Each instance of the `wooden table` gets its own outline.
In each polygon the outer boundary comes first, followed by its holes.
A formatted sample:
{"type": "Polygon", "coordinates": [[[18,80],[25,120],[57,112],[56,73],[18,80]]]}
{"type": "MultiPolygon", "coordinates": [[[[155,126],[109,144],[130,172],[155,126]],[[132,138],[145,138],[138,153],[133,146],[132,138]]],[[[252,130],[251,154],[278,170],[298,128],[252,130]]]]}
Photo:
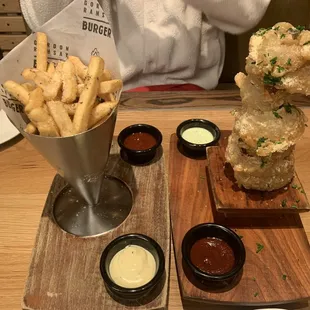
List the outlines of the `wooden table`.
{"type": "MultiPolygon", "coordinates": [[[[45,200],[55,173],[53,169],[33,148],[26,140],[18,137],[0,147],[0,310],[22,309],[20,306],[37,229],[45,200]]],[[[240,104],[239,93],[237,89],[225,88],[208,92],[148,93],[123,93],[115,132],[116,136],[125,127],[134,123],[149,123],[159,128],[163,134],[163,147],[168,164],[170,134],[175,132],[176,127],[181,121],[191,118],[206,118],[217,124],[220,129],[232,129],[233,117],[229,112],[240,104]]],[[[224,307],[208,306],[191,302],[181,302],[177,279],[174,257],[172,254],[171,265],[169,300],[168,310],[237,309],[242,307],[224,307]]],[[[296,160],[296,168],[307,195],[310,199],[310,164],[309,160],[310,140],[310,130],[307,128],[303,138],[297,145],[296,160]]],[[[310,238],[310,213],[305,213],[301,215],[308,238],[310,238]]],[[[300,96],[297,103],[303,107],[308,118],[310,118],[310,102],[300,96]]],[[[310,309],[307,303],[285,306],[286,309],[310,309]]]]}

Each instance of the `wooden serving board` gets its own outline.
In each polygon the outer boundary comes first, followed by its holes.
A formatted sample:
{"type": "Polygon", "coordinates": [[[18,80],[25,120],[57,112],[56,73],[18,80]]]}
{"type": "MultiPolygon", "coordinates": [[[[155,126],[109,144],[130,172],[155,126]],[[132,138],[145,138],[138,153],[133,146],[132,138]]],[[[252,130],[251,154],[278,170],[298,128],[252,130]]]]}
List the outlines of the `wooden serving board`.
{"type": "Polygon", "coordinates": [[[38,231],[34,248],[23,300],[23,309],[65,310],[106,309],[115,309],[120,310],[131,309],[165,309],[167,305],[168,286],[170,259],[170,224],[168,198],[168,189],[163,154],[158,154],[153,164],[141,167],[135,167],[128,164],[120,158],[117,143],[113,142],[107,168],[107,174],[120,178],[131,188],[134,196],[134,204],[130,215],[119,227],[112,231],[100,236],[85,238],[77,237],[62,231],[54,221],[52,214],[52,206],[57,195],[66,184],[59,174],[55,177],[46,201],[38,231]],[[164,251],[166,272],[161,293],[152,301],[141,306],[144,300],[125,305],[119,303],[112,299],[107,292],[100,273],[99,264],[102,252],[109,242],[118,236],[129,233],[141,233],[149,236],[158,242],[164,251]]]}
{"type": "Polygon", "coordinates": [[[207,148],[208,170],[213,195],[217,211],[225,213],[227,216],[232,215],[242,216],[246,215],[259,216],[266,216],[267,214],[282,213],[293,213],[306,212],[310,210],[310,206],[305,193],[296,172],[294,178],[291,183],[281,189],[270,192],[265,192],[253,190],[247,190],[243,188],[239,188],[234,177],[234,173],[232,168],[229,164],[225,164],[225,150],[227,145],[228,137],[232,131],[223,131],[218,146],[211,147],[207,148]]]}
{"type": "Polygon", "coordinates": [[[310,247],[302,223],[298,214],[285,214],[264,218],[253,217],[233,218],[227,218],[222,214],[217,212],[209,189],[206,170],[207,159],[197,160],[186,157],[180,153],[177,147],[177,136],[172,134],[170,142],[169,177],[170,201],[170,207],[175,253],[179,280],[182,296],[186,299],[192,299],[202,301],[239,305],[256,305],[286,303],[310,298],[310,247]],[[231,228],[241,236],[246,249],[246,260],[240,282],[230,290],[217,292],[195,286],[186,276],[182,265],[181,245],[185,233],[195,225],[207,222],[215,222],[231,228]],[[265,247],[257,254],[257,242],[265,247]]]}

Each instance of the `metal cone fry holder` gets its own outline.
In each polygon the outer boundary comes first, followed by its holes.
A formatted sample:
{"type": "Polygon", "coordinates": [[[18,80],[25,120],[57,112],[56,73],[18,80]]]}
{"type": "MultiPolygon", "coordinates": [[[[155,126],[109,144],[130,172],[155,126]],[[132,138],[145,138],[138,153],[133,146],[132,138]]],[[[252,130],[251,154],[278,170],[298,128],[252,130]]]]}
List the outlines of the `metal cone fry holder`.
{"type": "Polygon", "coordinates": [[[110,230],[116,227],[123,222],[131,211],[132,203],[132,195],[126,184],[120,180],[110,176],[106,176],[104,172],[108,159],[114,131],[117,114],[115,109],[108,119],[98,126],[90,130],[74,136],[58,138],[35,135],[29,134],[23,131],[22,133],[29,141],[70,185],[64,188],[55,200],[54,207],[54,216],[55,220],[63,230],[75,235],[84,236],[91,236],[101,234],[110,230]]]}

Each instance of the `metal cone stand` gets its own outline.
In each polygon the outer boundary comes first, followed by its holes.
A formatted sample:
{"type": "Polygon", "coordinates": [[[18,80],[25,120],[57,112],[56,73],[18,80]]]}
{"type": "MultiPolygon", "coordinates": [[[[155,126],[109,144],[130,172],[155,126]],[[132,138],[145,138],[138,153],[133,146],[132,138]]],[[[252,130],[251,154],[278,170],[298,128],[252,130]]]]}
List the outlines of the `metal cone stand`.
{"type": "Polygon", "coordinates": [[[64,188],[55,200],[54,209],[54,217],[59,226],[64,230],[75,235],[82,236],[91,236],[101,234],[110,230],[121,224],[127,217],[131,211],[132,203],[132,196],[131,192],[124,182],[118,179],[110,176],[105,176],[104,172],[108,159],[114,131],[117,114],[115,110],[106,121],[95,128],[86,132],[71,137],[59,138],[44,137],[37,135],[33,135],[22,132],[23,134],[31,143],[70,185],[64,188]]]}

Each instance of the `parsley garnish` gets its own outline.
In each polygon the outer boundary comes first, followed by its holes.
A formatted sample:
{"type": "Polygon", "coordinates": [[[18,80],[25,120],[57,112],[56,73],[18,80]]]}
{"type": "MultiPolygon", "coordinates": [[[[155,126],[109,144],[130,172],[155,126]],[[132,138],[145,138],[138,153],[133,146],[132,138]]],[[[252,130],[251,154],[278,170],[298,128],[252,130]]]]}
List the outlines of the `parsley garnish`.
{"type": "Polygon", "coordinates": [[[278,65],[277,68],[278,73],[280,73],[285,70],[285,68],[278,65]]]}
{"type": "Polygon", "coordinates": [[[273,77],[270,73],[266,74],[266,72],[263,79],[264,84],[272,85],[276,85],[276,84],[281,82],[281,78],[279,77],[273,77]]]}
{"type": "Polygon", "coordinates": [[[254,293],[254,297],[257,297],[259,294],[260,293],[256,292],[254,293]]]}
{"type": "Polygon", "coordinates": [[[291,59],[289,57],[286,64],[288,65],[291,65],[291,59]]]}
{"type": "Polygon", "coordinates": [[[275,141],[275,144],[282,144],[282,141],[275,141]]]}
{"type": "Polygon", "coordinates": [[[283,280],[286,280],[287,279],[287,275],[285,274],[283,274],[282,277],[283,280]]]}
{"type": "Polygon", "coordinates": [[[275,31],[279,30],[279,27],[281,26],[276,26],[278,27],[273,28],[273,30],[277,30],[275,31]]]}
{"type": "Polygon", "coordinates": [[[305,29],[305,26],[303,26],[297,25],[299,26],[294,27],[301,32],[302,31],[305,29]]]}
{"type": "Polygon", "coordinates": [[[300,199],[298,199],[297,198],[296,203],[299,203],[300,201],[300,199]]]}
{"type": "Polygon", "coordinates": [[[243,237],[242,235],[238,235],[238,236],[241,240],[243,237]]]}
{"type": "Polygon", "coordinates": [[[256,243],[257,249],[256,248],[256,253],[257,253],[261,252],[264,248],[264,245],[260,244],[261,243],[256,243]]]}
{"type": "Polygon", "coordinates": [[[298,185],[294,184],[291,186],[293,189],[297,189],[298,187],[298,185]]]}
{"type": "Polygon", "coordinates": [[[287,200],[285,199],[281,201],[281,205],[283,209],[284,208],[287,206],[287,200]]]}
{"type": "Polygon", "coordinates": [[[257,147],[261,147],[262,146],[262,142],[263,143],[268,139],[266,138],[262,137],[258,139],[257,143],[257,147]]]}
{"type": "Polygon", "coordinates": [[[282,118],[281,114],[280,116],[279,113],[277,111],[272,111],[274,116],[277,118],[283,119],[282,118]]]}
{"type": "Polygon", "coordinates": [[[262,168],[266,165],[264,164],[267,164],[267,161],[262,158],[261,159],[261,163],[260,168],[262,168]]]}
{"type": "Polygon", "coordinates": [[[303,190],[299,191],[303,194],[305,194],[305,191],[303,190]]]}
{"type": "Polygon", "coordinates": [[[295,209],[299,208],[295,205],[292,205],[291,208],[295,209]]]}
{"type": "Polygon", "coordinates": [[[306,45],[310,44],[310,41],[308,41],[304,43],[303,46],[306,45]]]}
{"type": "Polygon", "coordinates": [[[275,57],[270,60],[271,65],[275,65],[275,64],[277,61],[277,57],[275,57]]]}
{"type": "Polygon", "coordinates": [[[268,27],[270,28],[260,28],[257,32],[253,33],[258,36],[262,36],[268,31],[272,29],[272,27],[268,27]]]}
{"type": "Polygon", "coordinates": [[[288,103],[284,104],[283,105],[283,106],[286,112],[291,114],[292,112],[292,108],[294,107],[290,104],[288,103]]]}
{"type": "Polygon", "coordinates": [[[256,281],[256,278],[254,277],[251,279],[254,281],[256,281]]]}
{"type": "Polygon", "coordinates": [[[281,34],[280,39],[283,39],[285,36],[285,34],[281,34]]]}

